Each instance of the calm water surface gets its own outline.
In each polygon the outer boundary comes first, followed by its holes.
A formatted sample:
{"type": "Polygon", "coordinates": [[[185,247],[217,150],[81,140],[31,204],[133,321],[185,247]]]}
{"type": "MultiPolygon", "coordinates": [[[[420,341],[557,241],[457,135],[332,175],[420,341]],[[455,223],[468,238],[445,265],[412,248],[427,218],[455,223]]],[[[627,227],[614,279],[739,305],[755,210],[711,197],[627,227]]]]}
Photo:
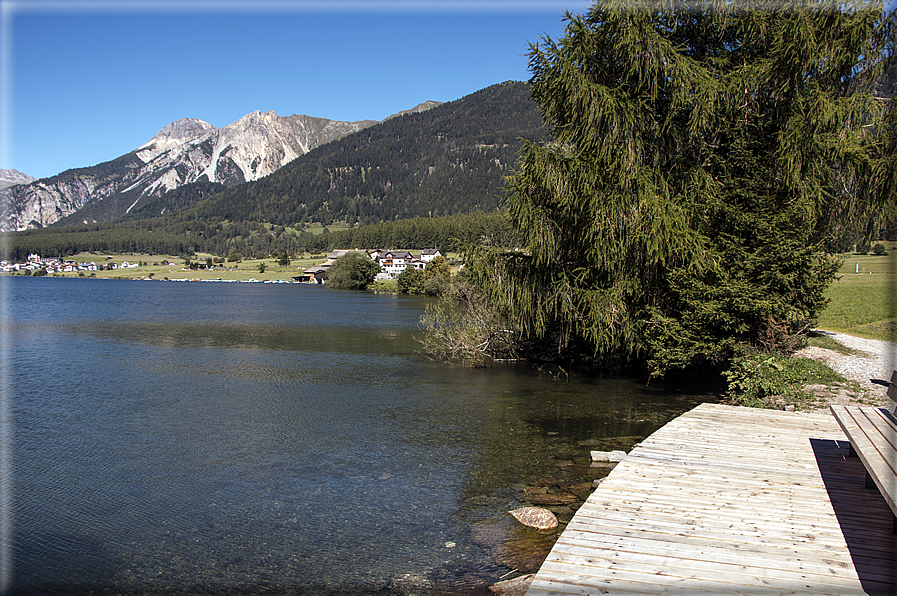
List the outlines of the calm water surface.
{"type": "Polygon", "coordinates": [[[521,505],[524,485],[588,454],[591,443],[645,436],[680,413],[713,396],[682,394],[619,379],[575,378],[559,381],[521,367],[466,370],[428,361],[417,353],[417,325],[427,300],[414,297],[338,291],[305,285],[187,283],[4,277],[8,305],[2,317],[11,338],[14,490],[14,594],[184,594],[305,593],[314,594],[465,593],[465,576],[495,580],[509,571],[471,540],[471,525],[521,505]]]}

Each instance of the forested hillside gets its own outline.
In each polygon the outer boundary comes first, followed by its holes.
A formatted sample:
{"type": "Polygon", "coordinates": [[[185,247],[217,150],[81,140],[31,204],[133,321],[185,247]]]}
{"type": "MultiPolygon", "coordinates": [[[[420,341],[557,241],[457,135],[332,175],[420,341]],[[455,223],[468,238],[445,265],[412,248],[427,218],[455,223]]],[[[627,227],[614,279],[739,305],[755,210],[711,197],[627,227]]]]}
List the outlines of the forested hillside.
{"type": "Polygon", "coordinates": [[[5,233],[9,252],[2,257],[21,262],[30,254],[65,257],[82,252],[105,253],[136,253],[190,256],[197,252],[211,253],[222,257],[235,253],[248,257],[278,253],[325,252],[335,248],[438,248],[444,252],[461,250],[464,245],[515,246],[518,242],[505,213],[493,212],[429,218],[413,218],[318,235],[274,225],[248,222],[155,219],[115,224],[96,224],[5,233]]]}
{"type": "MultiPolygon", "coordinates": [[[[504,82],[427,111],[397,117],[313,150],[265,178],[228,189],[190,208],[185,214],[200,219],[218,217],[231,221],[256,221],[288,226],[316,222],[328,225],[335,221],[366,225],[398,219],[493,211],[499,207],[503,179],[515,162],[521,138],[536,141],[545,139],[545,130],[527,83],[504,82]]],[[[169,206],[160,200],[135,213],[134,217],[157,216],[169,206]]]]}

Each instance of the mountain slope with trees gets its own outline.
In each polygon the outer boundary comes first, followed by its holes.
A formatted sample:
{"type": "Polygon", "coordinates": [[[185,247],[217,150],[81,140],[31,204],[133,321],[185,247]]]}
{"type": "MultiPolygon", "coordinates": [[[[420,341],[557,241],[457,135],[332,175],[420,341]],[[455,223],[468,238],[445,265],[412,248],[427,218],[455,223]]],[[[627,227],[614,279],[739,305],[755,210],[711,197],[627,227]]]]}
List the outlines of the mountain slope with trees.
{"type": "MultiPolygon", "coordinates": [[[[203,219],[218,217],[232,221],[257,221],[294,227],[313,222],[329,225],[335,221],[364,225],[399,219],[494,211],[499,208],[504,176],[510,173],[520,147],[520,138],[536,143],[547,136],[537,107],[531,98],[529,84],[507,81],[423,112],[399,116],[316,149],[261,180],[228,189],[183,212],[184,217],[203,219]]],[[[133,216],[150,215],[140,210],[133,216]]]]}

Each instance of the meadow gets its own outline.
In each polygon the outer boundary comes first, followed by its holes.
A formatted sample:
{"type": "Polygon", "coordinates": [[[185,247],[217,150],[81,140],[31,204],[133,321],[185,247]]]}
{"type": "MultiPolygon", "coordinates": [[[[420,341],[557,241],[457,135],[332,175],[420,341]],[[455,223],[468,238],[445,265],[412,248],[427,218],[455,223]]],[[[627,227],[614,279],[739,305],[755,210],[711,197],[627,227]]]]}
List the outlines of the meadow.
{"type": "Polygon", "coordinates": [[[893,341],[897,340],[897,268],[897,242],[883,242],[887,249],[887,254],[881,256],[870,254],[866,255],[846,254],[837,279],[827,290],[826,295],[830,302],[820,317],[817,328],[868,338],[893,341]]]}
{"type": "MultiPolygon", "coordinates": [[[[326,259],[326,255],[305,255],[292,261],[286,266],[279,265],[276,258],[254,259],[244,259],[239,262],[227,262],[214,265],[214,269],[190,269],[185,266],[185,258],[168,255],[143,255],[139,254],[111,255],[87,253],[80,253],[66,259],[78,262],[94,262],[103,267],[111,262],[119,265],[124,262],[132,264],[143,263],[140,267],[89,272],[56,274],[57,276],[74,277],[94,277],[98,279],[202,280],[243,281],[255,280],[260,281],[291,280],[291,277],[300,275],[305,269],[323,263],[326,259]],[[259,264],[264,264],[265,270],[261,273],[259,264]]],[[[217,258],[209,254],[197,253],[190,261],[206,264],[207,258],[217,258]]]]}

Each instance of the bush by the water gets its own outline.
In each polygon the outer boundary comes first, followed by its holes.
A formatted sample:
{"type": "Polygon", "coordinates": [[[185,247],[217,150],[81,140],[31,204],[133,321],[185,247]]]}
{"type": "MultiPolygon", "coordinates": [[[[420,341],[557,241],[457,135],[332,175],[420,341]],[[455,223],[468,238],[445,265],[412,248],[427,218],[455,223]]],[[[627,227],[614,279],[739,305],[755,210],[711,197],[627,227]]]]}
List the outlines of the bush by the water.
{"type": "Polygon", "coordinates": [[[809,385],[835,385],[846,383],[846,379],[822,363],[806,358],[782,356],[759,352],[752,352],[735,358],[730,369],[725,373],[728,383],[728,391],[727,400],[730,404],[761,408],[780,409],[788,405],[794,405],[797,409],[812,402],[812,396],[802,389],[809,385]]]}
{"type": "Polygon", "coordinates": [[[380,266],[363,252],[351,251],[336,259],[327,272],[327,286],[337,289],[363,290],[372,284],[376,275],[380,270],[380,266]]]}

